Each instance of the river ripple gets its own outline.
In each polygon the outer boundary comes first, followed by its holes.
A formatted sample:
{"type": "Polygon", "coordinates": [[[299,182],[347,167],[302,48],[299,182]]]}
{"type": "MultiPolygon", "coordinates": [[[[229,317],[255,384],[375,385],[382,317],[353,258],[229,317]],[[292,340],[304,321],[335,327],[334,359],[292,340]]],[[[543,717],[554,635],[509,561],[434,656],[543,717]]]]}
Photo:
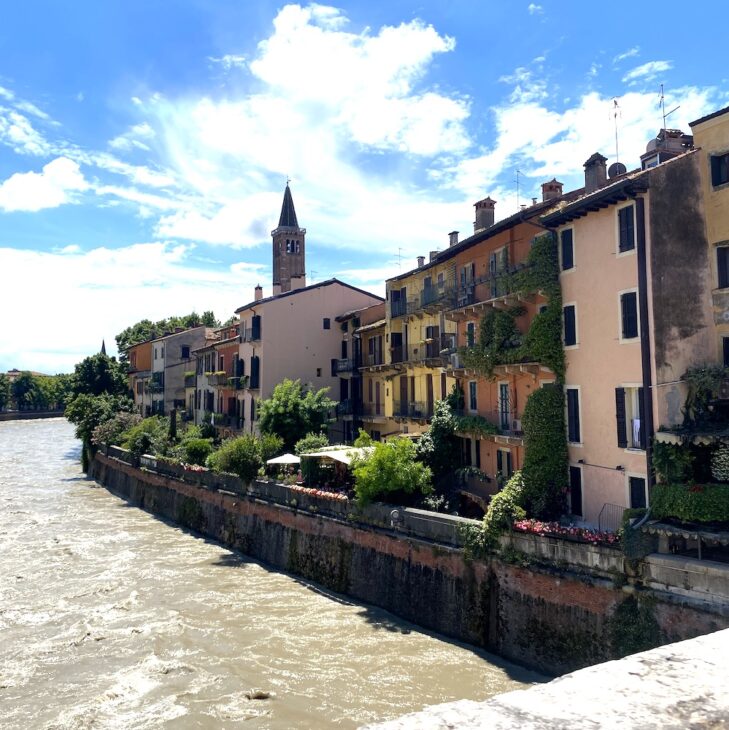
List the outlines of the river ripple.
{"type": "Polygon", "coordinates": [[[484,653],[429,635],[383,611],[334,596],[161,521],[111,495],[79,472],[79,444],[65,419],[0,422],[0,724],[4,728],[348,728],[413,711],[430,704],[465,698],[480,700],[540,678],[484,653]],[[251,687],[276,693],[274,698],[256,701],[245,698],[251,687]]]}

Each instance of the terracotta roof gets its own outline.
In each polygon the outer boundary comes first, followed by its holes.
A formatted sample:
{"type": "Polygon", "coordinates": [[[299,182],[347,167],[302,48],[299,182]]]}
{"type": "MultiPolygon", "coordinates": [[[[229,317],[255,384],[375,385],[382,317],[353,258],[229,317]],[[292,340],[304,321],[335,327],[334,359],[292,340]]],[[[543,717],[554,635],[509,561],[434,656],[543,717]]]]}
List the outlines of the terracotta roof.
{"type": "Polygon", "coordinates": [[[341,281],[335,278],[331,279],[287,292],[276,295],[251,302],[236,309],[235,312],[237,314],[247,309],[252,308],[271,301],[276,300],[310,291],[319,288],[329,286],[336,284],[367,295],[384,302],[384,299],[376,295],[341,281]]]}

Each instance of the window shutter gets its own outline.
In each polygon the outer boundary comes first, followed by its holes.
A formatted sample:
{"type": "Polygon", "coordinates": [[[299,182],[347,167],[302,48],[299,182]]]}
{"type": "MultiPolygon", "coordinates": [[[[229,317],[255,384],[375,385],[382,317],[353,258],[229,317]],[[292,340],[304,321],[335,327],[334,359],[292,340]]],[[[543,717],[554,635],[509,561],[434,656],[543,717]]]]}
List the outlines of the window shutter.
{"type": "Polygon", "coordinates": [[[626,414],[625,401],[625,389],[621,387],[615,388],[616,416],[617,438],[618,447],[623,448],[627,448],[626,414]]]}
{"type": "Polygon", "coordinates": [[[573,237],[573,229],[567,229],[561,232],[562,267],[563,270],[567,270],[573,268],[574,264],[573,237]]]}
{"type": "Polygon", "coordinates": [[[564,342],[565,346],[576,345],[576,334],[575,307],[572,305],[568,305],[563,308],[564,318],[564,342]]]}
{"type": "Polygon", "coordinates": [[[634,338],[638,336],[638,323],[637,300],[637,296],[635,292],[629,292],[621,296],[622,322],[622,335],[624,339],[634,338]]]}
{"type": "Polygon", "coordinates": [[[576,389],[567,389],[568,420],[568,437],[570,442],[576,443],[580,442],[579,398],[579,391],[576,389]]]}
{"type": "Polygon", "coordinates": [[[502,475],[503,463],[503,453],[501,450],[497,450],[497,472],[502,475]]]}
{"type": "Polygon", "coordinates": [[[261,336],[261,319],[260,315],[254,315],[252,318],[252,340],[260,340],[261,336]]]}
{"type": "Polygon", "coordinates": [[[639,445],[641,449],[646,450],[646,439],[645,416],[644,389],[645,388],[641,387],[638,389],[639,411],[640,426],[639,437],[639,445]]]}
{"type": "Polygon", "coordinates": [[[625,251],[634,249],[634,210],[633,205],[623,208],[619,212],[619,251],[625,251]]]}
{"type": "Polygon", "coordinates": [[[506,473],[509,478],[512,474],[512,456],[511,451],[505,452],[506,456],[506,473]]]}
{"type": "Polygon", "coordinates": [[[716,248],[717,254],[718,284],[718,288],[725,288],[729,287],[729,247],[722,246],[716,248]]]}

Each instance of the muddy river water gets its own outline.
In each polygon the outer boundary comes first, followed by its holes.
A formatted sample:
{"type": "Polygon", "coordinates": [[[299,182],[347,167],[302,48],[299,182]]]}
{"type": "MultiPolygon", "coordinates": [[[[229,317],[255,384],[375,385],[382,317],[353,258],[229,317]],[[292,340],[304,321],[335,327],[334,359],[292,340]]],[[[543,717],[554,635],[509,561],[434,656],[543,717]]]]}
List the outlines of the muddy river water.
{"type": "Polygon", "coordinates": [[[346,599],[266,567],[132,507],[84,477],[79,467],[79,444],[65,419],[0,422],[0,728],[350,728],[455,699],[485,699],[541,678],[494,657],[425,632],[381,610],[346,599]],[[248,699],[252,688],[272,694],[267,700],[248,699]]]}

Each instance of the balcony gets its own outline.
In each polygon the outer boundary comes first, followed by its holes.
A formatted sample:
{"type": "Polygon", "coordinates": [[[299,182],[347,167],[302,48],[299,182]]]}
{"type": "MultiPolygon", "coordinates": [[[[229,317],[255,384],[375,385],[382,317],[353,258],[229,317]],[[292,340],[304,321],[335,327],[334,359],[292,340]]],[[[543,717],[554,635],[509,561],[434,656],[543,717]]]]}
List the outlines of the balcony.
{"type": "Polygon", "coordinates": [[[426,287],[420,292],[420,304],[419,309],[428,313],[434,313],[445,309],[449,309],[455,307],[456,297],[456,290],[453,282],[449,282],[438,285],[426,287]]]}
{"type": "Polygon", "coordinates": [[[363,417],[379,419],[386,419],[384,403],[372,402],[374,403],[365,403],[361,404],[361,410],[363,417]]]}
{"type": "Polygon", "coordinates": [[[408,418],[422,420],[430,419],[433,414],[433,405],[422,402],[410,401],[394,401],[393,416],[397,418],[408,418]]]}
{"type": "Polygon", "coordinates": [[[228,374],[224,371],[219,371],[212,373],[208,374],[208,382],[210,386],[219,387],[227,387],[229,378],[228,374]]]}
{"type": "Polygon", "coordinates": [[[236,376],[234,377],[228,377],[227,381],[227,385],[228,389],[240,390],[248,387],[249,376],[236,376]]]}
{"type": "Polygon", "coordinates": [[[417,312],[420,308],[420,303],[418,299],[413,299],[409,300],[399,299],[390,302],[390,306],[391,318],[403,316],[417,312]]]}
{"type": "Polygon", "coordinates": [[[442,365],[443,358],[447,358],[451,354],[455,352],[456,333],[444,333],[440,335],[417,344],[408,346],[407,351],[403,350],[403,361],[412,364],[422,363],[431,364],[430,361],[437,361],[438,366],[442,365]]]}
{"type": "Polygon", "coordinates": [[[352,415],[354,411],[354,404],[352,399],[345,399],[336,404],[336,416],[339,417],[352,415]]]}
{"type": "Polygon", "coordinates": [[[384,365],[384,358],[382,352],[371,353],[373,354],[367,353],[364,357],[364,367],[370,367],[384,365]]]}
{"type": "Polygon", "coordinates": [[[457,320],[467,318],[489,306],[497,308],[505,308],[533,298],[533,293],[518,293],[514,286],[514,274],[524,269],[524,265],[511,266],[506,269],[490,273],[482,277],[472,280],[463,282],[457,287],[452,308],[446,315],[450,319],[457,320]]]}
{"type": "Polygon", "coordinates": [[[196,372],[186,372],[184,375],[184,388],[196,388],[196,372]]]}
{"type": "Polygon", "coordinates": [[[356,369],[355,363],[354,359],[350,358],[344,358],[336,360],[334,370],[335,374],[344,373],[350,373],[356,369]]]}

